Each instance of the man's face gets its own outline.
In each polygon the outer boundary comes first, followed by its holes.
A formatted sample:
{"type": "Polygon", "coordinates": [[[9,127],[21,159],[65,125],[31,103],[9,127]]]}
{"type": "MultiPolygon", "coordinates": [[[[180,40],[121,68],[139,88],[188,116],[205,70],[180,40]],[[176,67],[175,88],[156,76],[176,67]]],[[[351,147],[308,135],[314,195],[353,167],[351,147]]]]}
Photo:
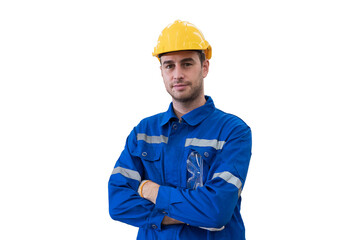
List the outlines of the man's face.
{"type": "Polygon", "coordinates": [[[175,101],[182,102],[190,102],[195,100],[204,95],[204,90],[203,79],[207,76],[209,67],[209,62],[210,61],[206,60],[201,64],[198,52],[192,51],[180,51],[178,52],[173,52],[165,54],[161,56],[161,67],[160,65],[161,72],[166,89],[175,101]]]}

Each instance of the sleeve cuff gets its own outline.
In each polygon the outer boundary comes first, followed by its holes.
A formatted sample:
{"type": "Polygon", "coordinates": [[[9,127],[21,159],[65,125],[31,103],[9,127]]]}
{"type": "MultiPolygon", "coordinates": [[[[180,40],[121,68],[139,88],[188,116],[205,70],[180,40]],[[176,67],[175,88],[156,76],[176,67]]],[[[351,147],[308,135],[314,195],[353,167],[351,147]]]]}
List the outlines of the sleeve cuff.
{"type": "Polygon", "coordinates": [[[170,202],[171,192],[171,187],[164,186],[160,186],[158,192],[157,198],[156,201],[155,208],[161,211],[164,211],[165,213],[169,211],[170,202]]]}
{"type": "Polygon", "coordinates": [[[161,231],[161,224],[165,215],[155,208],[154,208],[152,213],[148,221],[148,227],[152,229],[157,231],[161,231]]]}

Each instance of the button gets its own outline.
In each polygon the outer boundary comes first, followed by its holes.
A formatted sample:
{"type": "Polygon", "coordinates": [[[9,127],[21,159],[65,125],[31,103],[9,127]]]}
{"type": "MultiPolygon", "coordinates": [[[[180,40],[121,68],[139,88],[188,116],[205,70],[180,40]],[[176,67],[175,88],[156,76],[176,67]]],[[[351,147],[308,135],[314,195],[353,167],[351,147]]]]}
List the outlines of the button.
{"type": "Polygon", "coordinates": [[[173,130],[174,128],[176,131],[177,127],[177,124],[174,124],[173,126],[173,130]]]}
{"type": "Polygon", "coordinates": [[[157,229],[157,227],[154,223],[152,226],[153,229],[157,229]]]}
{"type": "Polygon", "coordinates": [[[142,155],[143,157],[147,156],[147,152],[143,152],[142,155]]]}
{"type": "Polygon", "coordinates": [[[209,153],[208,152],[204,152],[204,155],[206,158],[209,157],[209,153]]]}
{"type": "Polygon", "coordinates": [[[166,211],[162,211],[163,214],[167,215],[168,213],[166,211]]]}

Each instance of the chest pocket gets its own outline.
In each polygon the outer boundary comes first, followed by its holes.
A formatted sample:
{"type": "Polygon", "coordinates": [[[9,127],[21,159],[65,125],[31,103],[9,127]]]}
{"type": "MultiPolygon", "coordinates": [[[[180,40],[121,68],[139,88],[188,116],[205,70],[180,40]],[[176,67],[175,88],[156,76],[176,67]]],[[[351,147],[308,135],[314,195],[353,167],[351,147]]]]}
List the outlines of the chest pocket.
{"type": "Polygon", "coordinates": [[[142,176],[142,180],[150,180],[159,184],[163,183],[162,182],[162,165],[160,160],[161,154],[161,147],[159,146],[149,146],[149,144],[144,144],[137,147],[134,152],[135,153],[132,154],[142,160],[141,161],[144,167],[144,176],[142,176]]]}
{"type": "MultiPolygon", "coordinates": [[[[210,168],[216,156],[217,151],[214,148],[210,147],[206,147],[190,146],[187,152],[187,157],[189,157],[193,151],[199,153],[203,161],[203,176],[202,180],[204,185],[208,179],[208,176],[210,168]]],[[[189,172],[187,172],[187,179],[190,177],[189,172]]]]}

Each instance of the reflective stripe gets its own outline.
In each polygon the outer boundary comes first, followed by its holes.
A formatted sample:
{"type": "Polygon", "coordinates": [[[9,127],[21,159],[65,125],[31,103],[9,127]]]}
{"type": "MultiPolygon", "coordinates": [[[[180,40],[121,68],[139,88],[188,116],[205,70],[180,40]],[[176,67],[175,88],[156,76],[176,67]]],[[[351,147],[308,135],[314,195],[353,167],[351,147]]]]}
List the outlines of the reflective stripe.
{"type": "Polygon", "coordinates": [[[222,149],[224,145],[227,142],[223,141],[219,141],[215,139],[210,140],[206,139],[191,138],[187,138],[185,142],[185,147],[192,145],[192,146],[205,147],[212,147],[218,150],[222,149]]]}
{"type": "Polygon", "coordinates": [[[152,144],[167,143],[168,141],[168,137],[162,136],[164,135],[156,136],[149,136],[145,134],[140,133],[138,134],[137,135],[137,141],[142,140],[148,143],[152,144]]]}
{"type": "Polygon", "coordinates": [[[242,189],[242,183],[240,179],[229,172],[228,171],[224,171],[224,172],[214,174],[212,179],[217,178],[215,177],[219,177],[221,178],[227,182],[234,185],[235,186],[239,189],[238,196],[240,196],[242,189]]]}
{"type": "Polygon", "coordinates": [[[204,229],[210,231],[221,231],[226,227],[224,226],[220,227],[222,228],[210,228],[200,227],[198,228],[204,229]]]}
{"type": "Polygon", "coordinates": [[[135,180],[139,181],[139,182],[141,181],[141,177],[139,173],[136,171],[120,167],[115,167],[112,173],[113,174],[115,174],[119,173],[125,177],[135,180]]]}

